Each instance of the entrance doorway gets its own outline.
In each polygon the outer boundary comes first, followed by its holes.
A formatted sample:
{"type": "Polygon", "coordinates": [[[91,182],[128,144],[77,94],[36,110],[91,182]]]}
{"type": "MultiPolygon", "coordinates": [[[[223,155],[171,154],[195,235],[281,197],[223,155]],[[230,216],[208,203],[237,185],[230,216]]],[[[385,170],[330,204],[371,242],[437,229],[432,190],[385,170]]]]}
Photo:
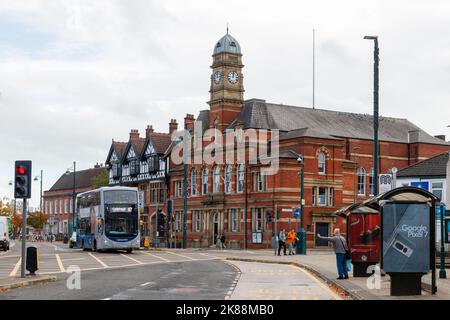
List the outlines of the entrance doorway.
{"type": "Polygon", "coordinates": [[[213,245],[216,244],[217,238],[219,231],[219,214],[217,211],[215,214],[214,212],[212,223],[212,243],[213,245]]]}
{"type": "Polygon", "coordinates": [[[327,247],[328,245],[328,241],[321,239],[317,238],[317,234],[319,234],[324,237],[329,237],[329,223],[316,223],[315,226],[315,233],[316,237],[315,244],[316,247],[327,247]]]}

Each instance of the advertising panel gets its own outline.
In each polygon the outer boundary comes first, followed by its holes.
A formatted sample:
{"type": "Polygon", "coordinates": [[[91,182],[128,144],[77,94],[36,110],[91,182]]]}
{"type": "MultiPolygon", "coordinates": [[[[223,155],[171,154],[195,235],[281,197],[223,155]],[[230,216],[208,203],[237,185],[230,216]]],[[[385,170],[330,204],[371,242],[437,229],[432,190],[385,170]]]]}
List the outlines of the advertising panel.
{"type": "Polygon", "coordinates": [[[421,188],[427,191],[429,191],[429,182],[423,181],[417,181],[415,182],[411,182],[410,184],[411,186],[421,188]]]}
{"type": "Polygon", "coordinates": [[[430,208],[428,204],[414,203],[390,203],[388,202],[382,205],[383,245],[383,268],[385,272],[400,272],[427,273],[430,269],[430,208]]]}
{"type": "Polygon", "coordinates": [[[380,174],[379,177],[379,194],[384,193],[393,189],[393,178],[392,174],[380,174]]]}

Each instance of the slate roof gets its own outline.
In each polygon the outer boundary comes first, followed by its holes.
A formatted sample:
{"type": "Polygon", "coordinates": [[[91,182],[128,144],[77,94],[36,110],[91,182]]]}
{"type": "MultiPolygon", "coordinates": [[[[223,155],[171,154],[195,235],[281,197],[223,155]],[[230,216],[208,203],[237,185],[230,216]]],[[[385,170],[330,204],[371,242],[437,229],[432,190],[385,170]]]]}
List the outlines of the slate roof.
{"type": "Polygon", "coordinates": [[[112,155],[113,151],[115,151],[118,158],[118,159],[122,159],[123,155],[128,143],[127,142],[123,142],[113,141],[111,145],[110,150],[106,159],[105,164],[110,164],[110,159],[112,155]]]}
{"type": "MultiPolygon", "coordinates": [[[[92,178],[100,175],[107,171],[105,167],[101,167],[99,168],[93,168],[84,170],[76,171],[75,176],[75,183],[76,189],[87,188],[92,187],[92,178]]],[[[56,182],[49,191],[57,191],[62,190],[73,189],[73,171],[69,175],[63,174],[56,182]]]]}
{"type": "MultiPolygon", "coordinates": [[[[373,140],[373,115],[325,110],[268,103],[260,99],[246,100],[239,116],[228,128],[233,129],[242,122],[244,129],[252,128],[257,129],[277,129],[285,132],[298,129],[308,128],[310,134],[312,133],[344,138],[351,138],[373,140]]],[[[384,117],[380,117],[379,122],[379,139],[382,141],[408,143],[408,132],[416,130],[419,132],[418,137],[418,142],[442,145],[450,145],[449,143],[430,135],[406,119],[384,117]]]]}
{"type": "Polygon", "coordinates": [[[408,177],[431,176],[446,176],[447,165],[449,161],[450,152],[445,152],[425,160],[421,161],[402,169],[397,172],[397,177],[408,177]]]}
{"type": "MultiPolygon", "coordinates": [[[[153,132],[155,133],[150,133],[149,137],[151,141],[153,146],[158,154],[164,154],[167,149],[171,143],[171,135],[167,133],[159,133],[153,132]]],[[[142,151],[145,152],[145,150],[142,151]]]]}
{"type": "Polygon", "coordinates": [[[196,122],[201,121],[202,125],[202,130],[203,134],[207,129],[209,129],[210,124],[209,123],[210,110],[201,110],[196,120],[196,122]]]}

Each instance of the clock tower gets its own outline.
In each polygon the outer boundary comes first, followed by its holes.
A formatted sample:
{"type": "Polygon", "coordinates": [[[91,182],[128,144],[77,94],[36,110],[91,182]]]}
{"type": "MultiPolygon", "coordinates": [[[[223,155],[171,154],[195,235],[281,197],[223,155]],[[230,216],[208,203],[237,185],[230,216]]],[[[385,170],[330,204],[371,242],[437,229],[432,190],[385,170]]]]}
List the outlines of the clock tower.
{"type": "Polygon", "coordinates": [[[240,115],[244,100],[243,95],[244,91],[243,87],[242,62],[242,55],[240,46],[236,39],[229,34],[227,29],[227,34],[220,39],[216,44],[214,48],[213,57],[210,91],[210,101],[208,102],[210,106],[210,124],[211,128],[215,127],[222,132],[240,115]]]}

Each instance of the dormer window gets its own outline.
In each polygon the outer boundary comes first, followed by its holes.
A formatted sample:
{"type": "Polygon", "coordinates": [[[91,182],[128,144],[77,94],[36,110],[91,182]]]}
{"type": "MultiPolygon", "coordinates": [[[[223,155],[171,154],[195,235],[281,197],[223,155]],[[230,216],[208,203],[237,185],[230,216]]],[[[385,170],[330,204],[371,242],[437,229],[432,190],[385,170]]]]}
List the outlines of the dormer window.
{"type": "Polygon", "coordinates": [[[236,47],[236,45],[234,41],[232,42],[230,42],[230,46],[232,47],[236,47]]]}
{"type": "Polygon", "coordinates": [[[220,42],[219,41],[216,46],[216,48],[222,47],[221,46],[220,42]]]}

